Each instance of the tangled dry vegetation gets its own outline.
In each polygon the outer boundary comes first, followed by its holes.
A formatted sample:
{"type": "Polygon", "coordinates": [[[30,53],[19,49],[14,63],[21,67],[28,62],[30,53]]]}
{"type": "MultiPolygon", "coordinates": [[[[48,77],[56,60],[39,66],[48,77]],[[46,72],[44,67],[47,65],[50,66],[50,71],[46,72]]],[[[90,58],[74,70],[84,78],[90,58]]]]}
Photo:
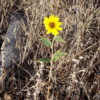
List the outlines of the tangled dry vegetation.
{"type": "MultiPolygon", "coordinates": [[[[99,0],[0,0],[0,36],[3,37],[6,33],[8,25],[9,20],[11,15],[14,11],[18,11],[24,13],[27,21],[27,26],[22,26],[23,30],[23,35],[25,35],[25,39],[21,39],[21,44],[18,40],[18,46],[21,52],[19,61],[14,65],[7,75],[4,81],[2,92],[0,92],[0,100],[56,100],[100,100],[100,72],[100,4],[99,0]],[[51,12],[56,15],[58,15],[61,19],[63,30],[60,34],[67,43],[54,43],[54,51],[61,49],[60,50],[69,54],[55,63],[53,65],[52,81],[48,81],[49,76],[50,64],[48,63],[38,63],[37,60],[42,57],[50,57],[51,53],[51,49],[49,49],[42,43],[40,39],[39,34],[52,40],[52,35],[47,35],[43,24],[43,17],[50,15],[51,12]]],[[[0,47],[1,47],[3,39],[0,37],[0,47]]]]}

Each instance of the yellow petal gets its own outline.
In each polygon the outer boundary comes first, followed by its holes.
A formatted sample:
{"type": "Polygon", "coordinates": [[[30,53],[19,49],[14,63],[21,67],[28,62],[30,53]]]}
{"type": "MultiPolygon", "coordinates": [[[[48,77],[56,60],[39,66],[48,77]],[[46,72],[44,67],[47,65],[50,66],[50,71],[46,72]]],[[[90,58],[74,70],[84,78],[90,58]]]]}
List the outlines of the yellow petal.
{"type": "Polygon", "coordinates": [[[45,23],[43,24],[48,23],[49,19],[46,17],[45,16],[43,23],[45,23]]]}
{"type": "Polygon", "coordinates": [[[55,16],[55,20],[57,23],[60,19],[59,20],[58,16],[55,16]]]}
{"type": "Polygon", "coordinates": [[[58,35],[59,34],[57,30],[55,29],[53,30],[52,31],[53,36],[54,35],[58,35]]]}
{"type": "Polygon", "coordinates": [[[58,22],[58,26],[61,26],[63,24],[60,22],[58,22]]]}
{"type": "Polygon", "coordinates": [[[48,30],[47,33],[48,34],[52,33],[48,30]]]}
{"type": "Polygon", "coordinates": [[[62,30],[62,28],[61,27],[57,27],[57,30],[62,30]]]}
{"type": "Polygon", "coordinates": [[[49,20],[54,22],[55,20],[55,16],[53,15],[49,17],[49,20]]]}

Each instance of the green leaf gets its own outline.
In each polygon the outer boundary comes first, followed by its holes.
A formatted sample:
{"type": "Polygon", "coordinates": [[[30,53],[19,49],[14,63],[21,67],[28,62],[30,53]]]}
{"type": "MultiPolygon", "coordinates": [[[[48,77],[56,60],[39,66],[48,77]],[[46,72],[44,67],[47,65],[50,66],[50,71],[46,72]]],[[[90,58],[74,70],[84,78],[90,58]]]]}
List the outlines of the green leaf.
{"type": "Polygon", "coordinates": [[[50,59],[46,57],[40,59],[36,62],[48,62],[46,63],[50,62],[50,59]]]}
{"type": "Polygon", "coordinates": [[[48,47],[50,47],[52,44],[50,40],[44,37],[40,36],[42,41],[43,41],[44,44],[48,47]]]}
{"type": "Polygon", "coordinates": [[[62,52],[59,50],[58,50],[53,54],[52,59],[52,61],[56,62],[58,60],[62,57],[66,56],[68,54],[63,52],[62,52]]]}
{"type": "Polygon", "coordinates": [[[65,42],[65,40],[60,36],[56,36],[55,35],[54,40],[61,42],[65,42]]]}

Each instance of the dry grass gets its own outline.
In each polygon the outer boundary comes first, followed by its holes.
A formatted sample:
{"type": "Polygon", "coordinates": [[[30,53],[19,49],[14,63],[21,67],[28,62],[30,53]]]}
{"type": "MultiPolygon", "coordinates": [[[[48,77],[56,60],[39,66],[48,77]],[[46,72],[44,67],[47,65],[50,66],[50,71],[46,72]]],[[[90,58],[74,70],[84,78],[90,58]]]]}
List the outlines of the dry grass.
{"type": "MultiPolygon", "coordinates": [[[[27,20],[27,28],[23,27],[24,33],[26,38],[25,38],[21,44],[18,40],[18,43],[20,51],[20,57],[19,61],[12,69],[8,74],[4,82],[2,93],[0,93],[1,98],[0,100],[14,100],[99,100],[100,98],[99,84],[100,82],[100,6],[98,0],[55,0],[57,1],[51,0],[1,0],[0,3],[0,34],[5,34],[8,26],[9,19],[11,15],[14,11],[20,11],[24,13],[27,20]],[[48,79],[49,77],[49,72],[50,64],[38,63],[37,62],[38,59],[44,56],[45,57],[49,57],[51,54],[51,50],[44,46],[39,37],[39,34],[51,39],[52,39],[52,35],[46,35],[45,33],[45,29],[43,25],[43,18],[46,16],[50,15],[51,12],[56,15],[57,15],[61,18],[61,22],[63,22],[63,31],[59,34],[65,39],[66,43],[55,43],[54,46],[54,51],[61,48],[62,51],[68,53],[68,55],[55,63],[53,65],[52,81],[50,83],[48,79]]],[[[1,47],[1,42],[0,45],[1,47]]]]}

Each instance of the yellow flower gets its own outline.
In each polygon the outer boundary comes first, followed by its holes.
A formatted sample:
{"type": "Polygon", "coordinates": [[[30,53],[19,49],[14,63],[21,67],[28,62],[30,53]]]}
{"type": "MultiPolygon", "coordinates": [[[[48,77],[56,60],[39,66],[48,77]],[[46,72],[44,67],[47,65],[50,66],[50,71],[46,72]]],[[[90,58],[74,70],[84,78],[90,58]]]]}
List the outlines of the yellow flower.
{"type": "Polygon", "coordinates": [[[47,31],[47,35],[48,34],[52,33],[54,35],[58,35],[60,33],[58,31],[63,29],[60,27],[62,23],[58,21],[61,20],[56,16],[52,15],[50,16],[48,17],[50,18],[46,17],[45,17],[43,22],[47,31]]]}

